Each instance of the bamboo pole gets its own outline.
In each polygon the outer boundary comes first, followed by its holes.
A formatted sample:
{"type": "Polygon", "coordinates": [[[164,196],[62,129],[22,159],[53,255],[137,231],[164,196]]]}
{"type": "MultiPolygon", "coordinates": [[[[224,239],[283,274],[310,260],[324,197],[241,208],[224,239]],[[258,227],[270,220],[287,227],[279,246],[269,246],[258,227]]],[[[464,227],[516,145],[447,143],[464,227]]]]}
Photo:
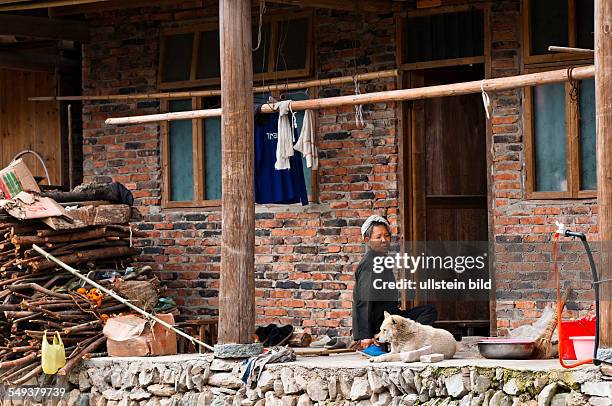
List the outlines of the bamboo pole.
{"type": "Polygon", "coordinates": [[[595,5],[595,66],[596,72],[595,81],[596,122],[597,168],[597,192],[599,211],[598,227],[599,239],[604,244],[601,257],[601,263],[599,271],[599,280],[608,282],[600,284],[600,313],[599,318],[600,348],[596,358],[608,362],[612,362],[612,281],[612,227],[612,27],[612,0],[596,0],[595,5]]]}
{"type": "MultiPolygon", "coordinates": [[[[563,82],[568,80],[568,69],[561,69],[552,71],[535,73],[508,77],[425,87],[377,92],[355,95],[294,101],[291,106],[293,111],[312,109],[332,108],[342,106],[424,99],[478,93],[483,89],[488,92],[509,90],[524,87],[563,82]]],[[[104,122],[109,125],[132,124],[217,117],[221,116],[221,109],[207,109],[190,111],[116,118],[109,118],[104,122]]],[[[594,77],[595,71],[594,65],[577,67],[572,70],[572,79],[580,80],[594,77]]],[[[273,107],[265,103],[261,109],[261,113],[273,113],[273,107]]]]}
{"type": "Polygon", "coordinates": [[[553,52],[568,53],[579,54],[583,54],[587,56],[594,56],[594,50],[582,48],[569,47],[555,46],[549,46],[547,51],[553,52]]]}
{"type": "Polygon", "coordinates": [[[234,343],[241,344],[252,344],[255,327],[255,280],[254,276],[255,240],[254,157],[254,144],[252,140],[254,125],[252,91],[252,68],[250,0],[219,0],[221,82],[222,95],[221,100],[223,110],[221,135],[223,172],[222,179],[222,229],[221,262],[219,297],[219,320],[218,341],[222,344],[234,343]]]}
{"type": "Polygon", "coordinates": [[[123,304],[147,318],[147,319],[152,320],[171,330],[187,339],[191,342],[205,347],[210,350],[214,350],[214,348],[203,342],[190,336],[182,331],[177,329],[168,323],[145,311],[134,305],[114,292],[98,284],[98,283],[83,275],[76,269],[64,263],[38,246],[34,244],[32,248],[45,257],[46,259],[55,263],[70,273],[93,286],[123,304]]]}
{"type": "MultiPolygon", "coordinates": [[[[221,96],[221,89],[209,90],[173,92],[143,93],[139,94],[115,95],[81,96],[51,96],[29,97],[28,101],[93,101],[138,100],[161,99],[170,99],[200,97],[221,96]]],[[[289,83],[271,85],[259,86],[253,88],[253,93],[259,93],[276,91],[295,90],[303,89],[320,86],[328,86],[352,83],[355,79],[359,81],[366,81],[397,77],[398,71],[394,69],[381,71],[358,74],[353,76],[346,76],[289,83]]]]}

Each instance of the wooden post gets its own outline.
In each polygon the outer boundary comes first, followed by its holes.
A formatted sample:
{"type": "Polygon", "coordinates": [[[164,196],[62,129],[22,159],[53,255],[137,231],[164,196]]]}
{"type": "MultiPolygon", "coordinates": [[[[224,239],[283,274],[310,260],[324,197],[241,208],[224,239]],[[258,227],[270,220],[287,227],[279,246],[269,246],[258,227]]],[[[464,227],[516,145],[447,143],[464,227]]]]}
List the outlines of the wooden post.
{"type": "Polygon", "coordinates": [[[605,250],[599,269],[599,277],[603,282],[600,286],[600,318],[599,322],[600,344],[599,359],[612,361],[612,284],[610,280],[612,276],[612,0],[596,0],[595,5],[595,73],[597,165],[597,180],[599,215],[599,239],[604,244],[605,250]]]}
{"type": "Polygon", "coordinates": [[[251,0],[221,0],[219,5],[220,11],[220,24],[222,127],[222,234],[219,312],[219,343],[224,344],[234,343],[241,344],[251,343],[255,327],[254,249],[255,244],[254,165],[254,150],[253,129],[254,123],[252,89],[251,0]]]}

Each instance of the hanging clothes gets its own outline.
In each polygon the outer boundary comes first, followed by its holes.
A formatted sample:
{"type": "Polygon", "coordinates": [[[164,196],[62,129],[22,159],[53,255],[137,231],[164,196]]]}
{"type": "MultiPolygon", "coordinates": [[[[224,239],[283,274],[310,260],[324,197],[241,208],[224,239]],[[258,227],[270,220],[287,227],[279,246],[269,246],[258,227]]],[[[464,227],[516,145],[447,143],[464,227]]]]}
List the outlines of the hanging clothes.
{"type": "Polygon", "coordinates": [[[276,156],[275,169],[280,170],[290,169],[290,157],[294,155],[293,142],[294,144],[294,128],[297,128],[297,124],[295,115],[291,109],[291,100],[274,103],[274,110],[279,112],[278,117],[278,122],[277,126],[278,130],[278,140],[276,152],[276,156]],[[291,112],[291,121],[289,115],[291,112]]]}
{"type": "Polygon", "coordinates": [[[305,110],[305,112],[302,127],[298,140],[293,148],[297,151],[301,153],[306,161],[306,166],[313,170],[317,170],[319,165],[318,156],[318,151],[315,140],[315,133],[314,116],[312,110],[305,110]]]}
{"type": "MultiPolygon", "coordinates": [[[[302,155],[297,151],[288,158],[289,162],[288,169],[282,170],[275,169],[275,161],[279,138],[278,124],[279,120],[279,114],[257,114],[259,109],[256,109],[254,138],[255,146],[255,201],[259,204],[292,204],[297,203],[308,204],[308,196],[305,183],[302,162],[302,155]]],[[[288,135],[293,138],[292,134],[288,135]]]]}

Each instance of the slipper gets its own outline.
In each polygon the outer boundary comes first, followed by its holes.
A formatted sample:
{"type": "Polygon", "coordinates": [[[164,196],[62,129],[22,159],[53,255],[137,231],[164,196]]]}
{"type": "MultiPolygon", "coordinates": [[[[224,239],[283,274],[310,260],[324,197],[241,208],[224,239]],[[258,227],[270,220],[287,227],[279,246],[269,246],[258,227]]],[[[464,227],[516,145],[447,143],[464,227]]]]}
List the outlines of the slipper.
{"type": "Polygon", "coordinates": [[[375,357],[386,354],[386,353],[381,347],[374,344],[371,344],[370,346],[363,350],[358,352],[363,355],[369,358],[374,357],[375,357]]]}
{"type": "Polygon", "coordinates": [[[326,335],[316,341],[311,342],[310,347],[318,348],[322,348],[323,347],[331,341],[331,338],[328,336],[326,335]]]}
{"type": "Polygon", "coordinates": [[[342,349],[347,348],[347,342],[342,338],[344,337],[333,337],[324,347],[324,348],[329,349],[342,349]]]}

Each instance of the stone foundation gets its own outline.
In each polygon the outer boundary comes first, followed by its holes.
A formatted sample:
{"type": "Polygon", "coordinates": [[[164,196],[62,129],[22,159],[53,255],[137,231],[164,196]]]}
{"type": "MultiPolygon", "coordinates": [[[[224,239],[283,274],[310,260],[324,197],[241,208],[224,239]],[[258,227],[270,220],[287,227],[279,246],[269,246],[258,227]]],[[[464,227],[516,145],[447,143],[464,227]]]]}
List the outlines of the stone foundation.
{"type": "Polygon", "coordinates": [[[355,354],[326,357],[299,358],[295,363],[270,364],[262,374],[255,388],[245,388],[241,381],[241,362],[215,359],[210,355],[191,355],[149,358],[101,358],[85,361],[79,369],[74,371],[69,380],[76,388],[71,391],[68,405],[124,406],[219,405],[277,405],[281,406],[328,405],[485,405],[612,405],[612,375],[612,371],[592,366],[583,367],[573,370],[563,370],[555,360],[543,361],[450,360],[436,364],[404,364],[398,363],[372,364],[355,354]]]}

